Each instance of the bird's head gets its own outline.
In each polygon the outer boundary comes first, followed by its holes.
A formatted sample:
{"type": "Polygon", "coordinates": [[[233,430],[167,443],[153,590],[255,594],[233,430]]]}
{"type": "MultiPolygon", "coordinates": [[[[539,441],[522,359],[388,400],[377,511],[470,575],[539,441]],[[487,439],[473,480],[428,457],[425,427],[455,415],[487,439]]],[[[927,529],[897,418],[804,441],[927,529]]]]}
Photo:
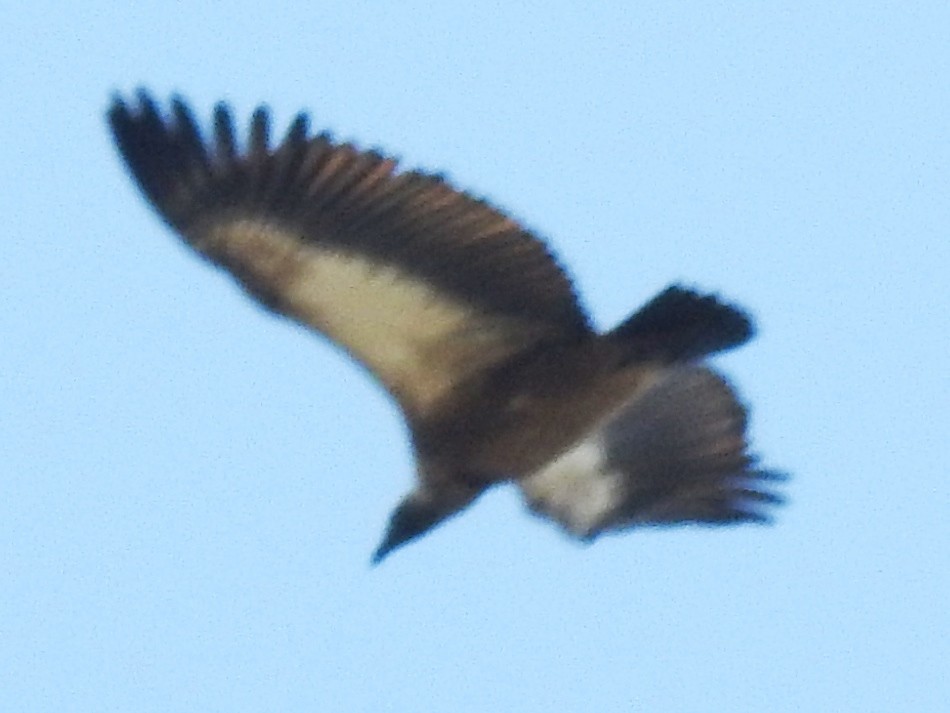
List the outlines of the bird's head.
{"type": "Polygon", "coordinates": [[[424,534],[448,518],[465,508],[478,494],[474,491],[465,497],[437,498],[422,490],[415,490],[405,497],[392,512],[384,538],[372,557],[372,564],[378,564],[391,552],[424,534]]]}

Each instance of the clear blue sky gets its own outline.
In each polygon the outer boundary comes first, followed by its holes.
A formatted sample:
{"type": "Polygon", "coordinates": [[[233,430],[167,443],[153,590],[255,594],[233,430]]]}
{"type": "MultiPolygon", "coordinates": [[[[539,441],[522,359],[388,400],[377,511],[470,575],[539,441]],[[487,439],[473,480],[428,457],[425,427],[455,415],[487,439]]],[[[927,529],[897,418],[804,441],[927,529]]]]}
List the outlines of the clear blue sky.
{"type": "Polygon", "coordinates": [[[947,447],[950,440],[950,7],[945,2],[551,3],[446,4],[352,2],[153,4],[151,11],[119,9],[119,3],[23,3],[5,9],[0,47],[0,207],[6,219],[0,265],[0,709],[7,711],[736,711],[950,711],[950,540],[947,447]],[[760,321],[756,342],[718,361],[753,405],[753,442],[768,464],[791,471],[790,503],[772,529],[634,531],[584,549],[524,512],[513,490],[494,491],[461,517],[372,570],[367,564],[391,507],[412,480],[412,464],[398,415],[383,394],[330,345],[257,309],[231,282],[190,255],[155,218],[122,170],[102,120],[110,95],[142,84],[163,97],[180,90],[204,116],[223,97],[245,117],[259,100],[271,104],[281,124],[306,107],[316,127],[392,151],[410,165],[446,171],[458,185],[486,195],[542,234],[569,266],[598,325],[610,326],[672,280],[685,281],[745,303],[760,321]]]}

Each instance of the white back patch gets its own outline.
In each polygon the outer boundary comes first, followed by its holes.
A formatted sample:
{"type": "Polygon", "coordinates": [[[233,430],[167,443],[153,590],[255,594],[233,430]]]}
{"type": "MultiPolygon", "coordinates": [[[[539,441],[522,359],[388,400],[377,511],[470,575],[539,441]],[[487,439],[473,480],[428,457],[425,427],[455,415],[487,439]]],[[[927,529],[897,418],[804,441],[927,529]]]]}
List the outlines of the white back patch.
{"type": "Polygon", "coordinates": [[[605,453],[601,433],[597,431],[547,465],[518,482],[531,508],[554,519],[572,533],[582,537],[590,535],[598,529],[616,504],[622,482],[620,473],[605,470],[605,453]]]}

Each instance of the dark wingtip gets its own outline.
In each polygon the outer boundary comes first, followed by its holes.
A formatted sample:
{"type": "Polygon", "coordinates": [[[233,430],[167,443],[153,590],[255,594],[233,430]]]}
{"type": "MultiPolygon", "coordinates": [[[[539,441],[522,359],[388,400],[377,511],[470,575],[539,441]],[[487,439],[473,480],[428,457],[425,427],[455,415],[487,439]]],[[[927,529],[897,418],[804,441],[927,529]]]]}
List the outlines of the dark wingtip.
{"type": "Polygon", "coordinates": [[[774,488],[783,484],[790,479],[790,475],[785,471],[752,467],[757,459],[751,456],[749,467],[739,475],[731,492],[730,505],[740,516],[736,521],[764,525],[773,525],[775,518],[775,510],[788,504],[785,494],[776,492],[774,488]]]}
{"type": "Polygon", "coordinates": [[[110,117],[118,113],[124,113],[127,109],[126,103],[124,97],[121,92],[117,90],[113,90],[110,95],[109,107],[106,114],[110,117]]]}
{"type": "MultiPolygon", "coordinates": [[[[774,471],[750,471],[743,474],[742,481],[735,489],[728,493],[728,499],[725,504],[729,511],[734,514],[736,523],[746,523],[762,525],[773,525],[775,518],[775,509],[785,505],[787,501],[785,496],[767,488],[767,483],[775,484],[776,481],[784,481],[787,476],[777,477],[774,471]]],[[[709,524],[719,524],[718,520],[709,524]]]]}
{"type": "Polygon", "coordinates": [[[251,118],[249,142],[248,147],[248,154],[253,157],[260,159],[268,154],[269,150],[270,122],[270,113],[267,105],[260,105],[254,111],[251,118]]]}
{"type": "Polygon", "coordinates": [[[134,93],[139,103],[143,105],[148,104],[154,106],[154,101],[150,92],[145,88],[145,87],[137,87],[134,93]]]}
{"type": "Polygon", "coordinates": [[[210,159],[199,128],[188,105],[180,95],[173,95],[167,112],[163,112],[147,90],[139,87],[129,100],[114,94],[107,118],[117,147],[128,169],[145,195],[166,222],[180,229],[189,221],[191,208],[189,190],[198,185],[207,173],[210,159]]]}
{"type": "Polygon", "coordinates": [[[120,91],[115,90],[111,93],[109,107],[106,113],[109,124],[116,138],[120,137],[123,131],[131,122],[137,112],[134,107],[135,103],[141,106],[150,105],[154,106],[148,93],[143,88],[138,88],[134,93],[134,100],[130,102],[120,91]]]}
{"type": "Polygon", "coordinates": [[[233,118],[229,106],[223,102],[218,102],[213,109],[213,121],[214,151],[217,161],[221,163],[231,163],[237,158],[237,144],[235,136],[233,118]]]}
{"type": "Polygon", "coordinates": [[[296,114],[285,135],[284,144],[295,144],[305,142],[309,131],[309,115],[304,112],[296,114]]]}

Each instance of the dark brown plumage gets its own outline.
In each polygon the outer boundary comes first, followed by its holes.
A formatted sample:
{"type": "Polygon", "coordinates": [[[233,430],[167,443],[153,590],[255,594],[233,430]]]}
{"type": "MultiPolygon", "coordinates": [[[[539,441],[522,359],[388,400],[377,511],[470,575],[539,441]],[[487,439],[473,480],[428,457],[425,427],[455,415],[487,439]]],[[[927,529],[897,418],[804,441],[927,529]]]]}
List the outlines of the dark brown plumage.
{"type": "Polygon", "coordinates": [[[167,115],[142,91],[134,103],[115,98],[108,117],[119,149],[136,181],[162,218],[201,255],[229,272],[261,303],[326,335],[367,367],[398,402],[406,417],[418,463],[417,485],[395,510],[375,561],[467,506],[490,485],[516,481],[531,508],[584,539],[635,525],[698,522],[714,524],[765,520],[779,498],[768,489],[774,474],[754,467],[745,447],[746,414],[726,380],[699,363],[708,355],[740,345],[752,336],[752,323],[740,309],[681,287],[670,287],[613,330],[599,336],[592,329],[567,277],[541,241],[485,202],[452,188],[440,176],[398,171],[394,159],[334,142],[327,133],[310,137],[305,116],[296,117],[282,142],[271,145],[267,110],[255,111],[244,148],[236,137],[229,109],[220,104],[214,111],[212,137],[206,141],[186,105],[176,97],[167,115]]]}

